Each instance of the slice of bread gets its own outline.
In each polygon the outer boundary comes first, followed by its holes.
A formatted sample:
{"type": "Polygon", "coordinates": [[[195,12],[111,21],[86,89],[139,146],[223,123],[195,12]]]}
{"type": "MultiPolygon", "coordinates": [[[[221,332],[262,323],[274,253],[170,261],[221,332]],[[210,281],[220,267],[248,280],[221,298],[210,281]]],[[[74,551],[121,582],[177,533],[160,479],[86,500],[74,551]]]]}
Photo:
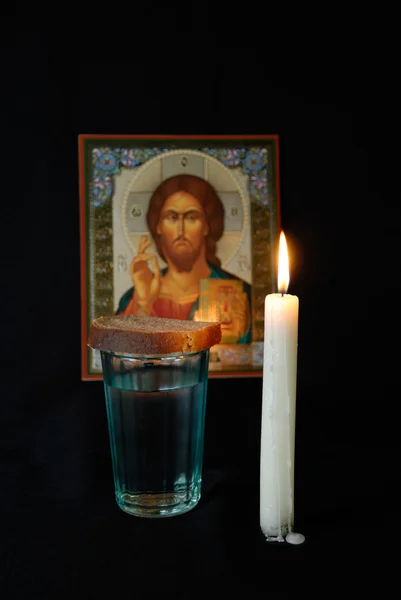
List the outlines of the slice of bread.
{"type": "Polygon", "coordinates": [[[221,342],[221,324],[217,322],[203,322],[156,317],[125,315],[99,317],[92,322],[87,345],[94,349],[112,352],[146,355],[155,355],[175,353],[194,353],[208,348],[221,342]]]}

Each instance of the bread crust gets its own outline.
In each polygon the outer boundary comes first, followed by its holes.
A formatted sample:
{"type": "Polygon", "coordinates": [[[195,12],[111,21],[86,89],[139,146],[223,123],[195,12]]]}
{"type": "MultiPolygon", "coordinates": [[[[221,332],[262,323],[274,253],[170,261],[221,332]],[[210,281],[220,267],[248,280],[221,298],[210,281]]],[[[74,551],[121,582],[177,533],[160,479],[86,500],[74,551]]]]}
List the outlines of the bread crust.
{"type": "Polygon", "coordinates": [[[217,322],[202,322],[165,318],[128,315],[101,316],[92,321],[88,339],[88,346],[93,349],[111,352],[144,355],[155,355],[177,353],[194,353],[208,348],[221,342],[221,324],[217,322]]]}

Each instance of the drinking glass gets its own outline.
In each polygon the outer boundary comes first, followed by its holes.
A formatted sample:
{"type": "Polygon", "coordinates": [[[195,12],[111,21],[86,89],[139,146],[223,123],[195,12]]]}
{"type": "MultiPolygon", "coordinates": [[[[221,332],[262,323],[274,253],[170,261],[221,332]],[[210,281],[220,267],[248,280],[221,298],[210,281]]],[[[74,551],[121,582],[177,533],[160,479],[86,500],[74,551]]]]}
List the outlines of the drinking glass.
{"type": "Polygon", "coordinates": [[[174,354],[149,356],[125,354],[101,351],[101,355],[115,494],[118,506],[127,513],[141,517],[159,518],[179,515],[193,509],[198,503],[201,496],[205,417],[207,393],[209,358],[209,348],[190,354],[174,354]]]}

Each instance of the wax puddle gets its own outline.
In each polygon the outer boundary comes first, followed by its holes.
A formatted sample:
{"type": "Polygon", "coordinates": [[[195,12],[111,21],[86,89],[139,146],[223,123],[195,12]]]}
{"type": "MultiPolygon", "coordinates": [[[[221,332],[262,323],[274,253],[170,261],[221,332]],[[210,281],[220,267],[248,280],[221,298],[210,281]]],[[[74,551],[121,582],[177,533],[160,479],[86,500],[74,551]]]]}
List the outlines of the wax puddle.
{"type": "Polygon", "coordinates": [[[305,537],[303,534],[294,532],[289,532],[291,533],[288,533],[285,539],[286,542],[293,545],[299,545],[305,542],[305,537]]]}
{"type": "Polygon", "coordinates": [[[305,537],[303,534],[295,532],[290,532],[284,537],[280,535],[276,537],[266,536],[266,541],[270,543],[274,542],[275,543],[279,543],[286,542],[292,545],[302,545],[305,541],[305,537]]]}

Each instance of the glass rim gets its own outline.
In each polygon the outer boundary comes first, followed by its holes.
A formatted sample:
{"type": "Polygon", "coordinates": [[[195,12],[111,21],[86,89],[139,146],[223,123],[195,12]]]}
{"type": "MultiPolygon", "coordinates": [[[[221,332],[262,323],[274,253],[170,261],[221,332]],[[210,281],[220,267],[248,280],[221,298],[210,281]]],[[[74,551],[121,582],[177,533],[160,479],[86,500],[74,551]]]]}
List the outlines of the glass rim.
{"type": "Polygon", "coordinates": [[[153,353],[151,354],[127,353],[115,351],[108,350],[104,350],[100,349],[100,353],[105,355],[112,356],[117,358],[146,360],[153,359],[169,359],[171,358],[176,359],[178,358],[183,359],[207,353],[211,348],[204,348],[204,349],[189,353],[180,352],[163,354],[157,354],[153,353]]]}

